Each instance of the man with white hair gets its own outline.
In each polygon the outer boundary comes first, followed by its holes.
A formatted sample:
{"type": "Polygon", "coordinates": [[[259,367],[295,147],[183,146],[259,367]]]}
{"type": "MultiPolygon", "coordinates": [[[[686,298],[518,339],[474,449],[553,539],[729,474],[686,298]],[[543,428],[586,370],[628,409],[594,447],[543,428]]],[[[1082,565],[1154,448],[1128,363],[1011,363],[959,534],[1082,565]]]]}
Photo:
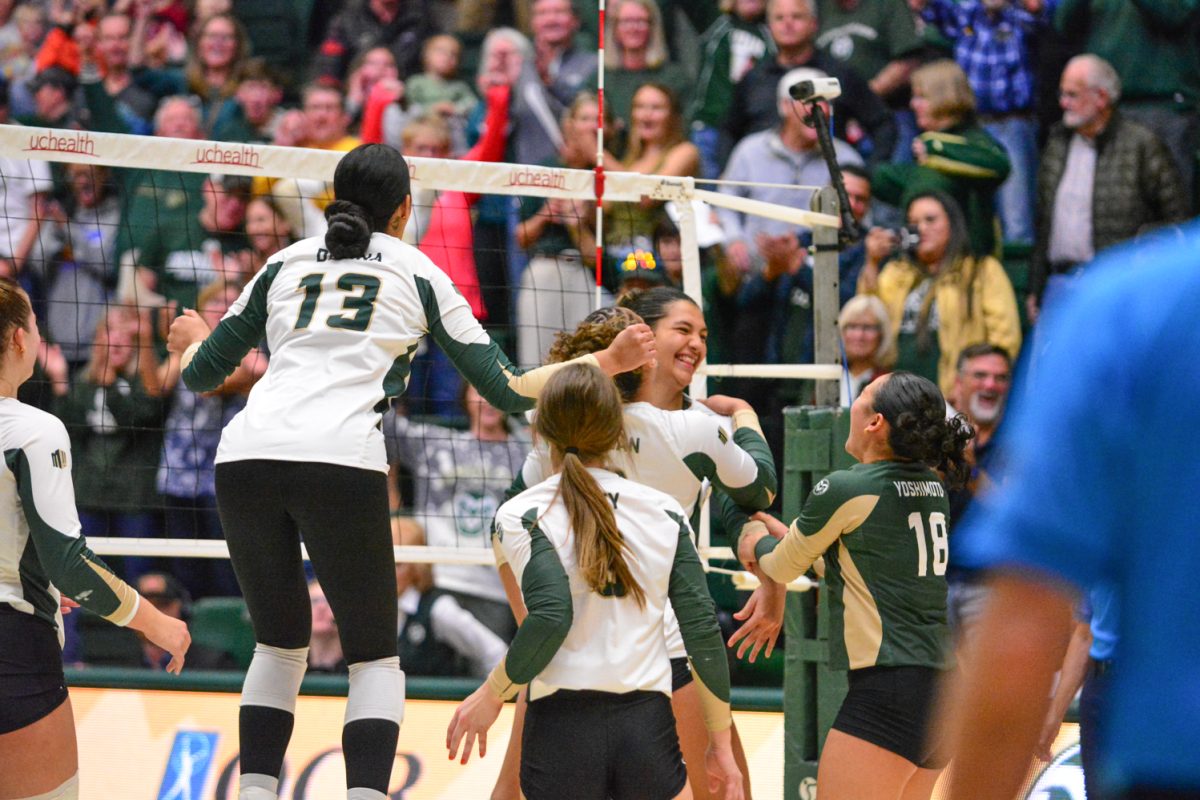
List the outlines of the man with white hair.
{"type": "Polygon", "coordinates": [[[1114,67],[1096,55],[1086,54],[1072,58],[1062,73],[1059,96],[1064,118],[1050,132],[1039,171],[1035,245],[1030,264],[1030,293],[1026,300],[1030,319],[1035,321],[1044,299],[1060,290],[1080,268],[1101,251],[1156,226],[1182,221],[1188,216],[1188,201],[1177,166],[1164,144],[1151,130],[1121,115],[1117,108],[1122,88],[1114,67]]]}

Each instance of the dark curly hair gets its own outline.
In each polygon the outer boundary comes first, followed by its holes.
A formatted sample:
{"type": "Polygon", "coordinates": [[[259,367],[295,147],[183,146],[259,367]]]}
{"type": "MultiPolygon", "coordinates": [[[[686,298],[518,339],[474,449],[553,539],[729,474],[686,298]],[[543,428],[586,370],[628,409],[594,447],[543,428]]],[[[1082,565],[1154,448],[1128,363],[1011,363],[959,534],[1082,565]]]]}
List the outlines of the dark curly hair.
{"type": "MultiPolygon", "coordinates": [[[[621,331],[630,326],[644,321],[630,309],[617,306],[602,307],[592,312],[580,322],[574,331],[558,332],[547,356],[547,363],[559,363],[606,349],[621,331]]],[[[632,402],[642,383],[644,367],[613,376],[624,403],[632,402]]]]}
{"type": "Polygon", "coordinates": [[[927,379],[909,372],[892,372],[880,385],[874,396],[873,409],[888,421],[890,428],[888,443],[897,458],[924,463],[943,474],[949,488],[961,488],[969,477],[970,467],[963,452],[976,432],[962,413],[946,418],[946,402],[937,385],[927,379]]]}

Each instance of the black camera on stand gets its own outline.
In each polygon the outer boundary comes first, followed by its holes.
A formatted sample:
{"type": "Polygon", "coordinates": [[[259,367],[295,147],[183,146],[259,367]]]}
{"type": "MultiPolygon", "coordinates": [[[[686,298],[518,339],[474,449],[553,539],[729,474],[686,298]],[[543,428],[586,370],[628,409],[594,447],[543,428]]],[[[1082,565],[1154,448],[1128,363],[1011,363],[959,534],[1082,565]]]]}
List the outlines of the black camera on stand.
{"type": "Polygon", "coordinates": [[[839,242],[841,249],[861,239],[862,233],[852,213],[843,178],[829,130],[829,119],[820,103],[824,101],[831,101],[841,95],[840,82],[833,77],[799,81],[788,89],[792,99],[806,104],[812,125],[816,131],[820,149],[829,171],[832,185],[837,193],[842,224],[839,230],[839,242]]]}

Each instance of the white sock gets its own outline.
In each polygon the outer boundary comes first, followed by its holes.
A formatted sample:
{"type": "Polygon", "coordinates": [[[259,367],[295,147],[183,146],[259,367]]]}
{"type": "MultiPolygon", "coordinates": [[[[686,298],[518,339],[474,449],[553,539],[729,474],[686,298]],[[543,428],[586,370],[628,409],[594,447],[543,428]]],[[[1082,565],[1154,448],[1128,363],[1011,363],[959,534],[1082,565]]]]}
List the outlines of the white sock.
{"type": "Polygon", "coordinates": [[[79,796],[79,791],[78,772],[59,786],[53,789],[48,792],[26,798],[23,800],[78,800],[79,796]]]}
{"type": "Polygon", "coordinates": [[[239,791],[238,800],[277,800],[278,784],[278,779],[270,776],[254,774],[246,774],[239,777],[239,791]]]}

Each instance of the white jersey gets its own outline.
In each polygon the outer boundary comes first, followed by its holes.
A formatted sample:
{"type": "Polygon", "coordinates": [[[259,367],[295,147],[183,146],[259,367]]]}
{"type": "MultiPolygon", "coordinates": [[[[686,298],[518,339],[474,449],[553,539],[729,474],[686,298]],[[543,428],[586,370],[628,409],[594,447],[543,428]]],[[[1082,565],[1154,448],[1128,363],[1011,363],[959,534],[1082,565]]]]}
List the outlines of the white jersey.
{"type": "Polygon", "coordinates": [[[0,442],[5,462],[0,467],[0,602],[60,626],[59,589],[84,606],[118,624],[127,624],[137,609],[137,595],[86,548],[76,508],[71,472],[70,442],[64,424],[56,417],[11,398],[0,398],[0,442]]]}
{"type": "Polygon", "coordinates": [[[411,359],[422,337],[429,333],[482,395],[502,410],[522,410],[531,406],[539,385],[523,380],[472,315],[468,305],[442,270],[420,251],[388,235],[375,233],[363,258],[333,260],[319,237],[306,239],[279,252],[250,282],[216,330],[207,338],[183,374],[189,386],[199,392],[217,387],[264,334],[271,357],[265,376],[251,389],[246,406],[225,428],[215,460],[219,463],[250,459],[318,462],[387,471],[381,416],[387,398],[401,394],[406,385],[411,359]]]}
{"type": "MultiPolygon", "coordinates": [[[[630,479],[665,492],[683,508],[688,519],[695,522],[695,515],[707,494],[709,482],[705,475],[714,475],[726,486],[747,486],[757,481],[759,470],[754,458],[735,443],[727,427],[729,419],[697,408],[682,410],[663,410],[645,402],[626,404],[624,411],[626,442],[608,456],[612,466],[630,479]]],[[[539,444],[532,457],[527,459],[521,475],[525,484],[532,485],[542,480],[550,471],[549,453],[543,444],[539,444]]],[[[665,633],[671,659],[686,657],[686,651],[676,618],[668,606],[665,633]]]]}
{"type": "Polygon", "coordinates": [[[573,533],[565,505],[556,495],[560,478],[557,474],[502,504],[496,516],[494,543],[504,561],[511,565],[519,585],[530,559],[535,530],[553,545],[568,577],[573,611],[570,633],[548,665],[530,684],[530,699],[538,699],[560,689],[591,690],[619,693],[642,690],[671,693],[671,670],[664,638],[664,616],[671,573],[681,539],[681,526],[687,526],[683,508],[666,494],[603,469],[588,469],[613,504],[617,524],[630,550],[625,562],[645,593],[646,605],[640,608],[632,596],[603,596],[592,590],[580,574],[573,533]]]}

